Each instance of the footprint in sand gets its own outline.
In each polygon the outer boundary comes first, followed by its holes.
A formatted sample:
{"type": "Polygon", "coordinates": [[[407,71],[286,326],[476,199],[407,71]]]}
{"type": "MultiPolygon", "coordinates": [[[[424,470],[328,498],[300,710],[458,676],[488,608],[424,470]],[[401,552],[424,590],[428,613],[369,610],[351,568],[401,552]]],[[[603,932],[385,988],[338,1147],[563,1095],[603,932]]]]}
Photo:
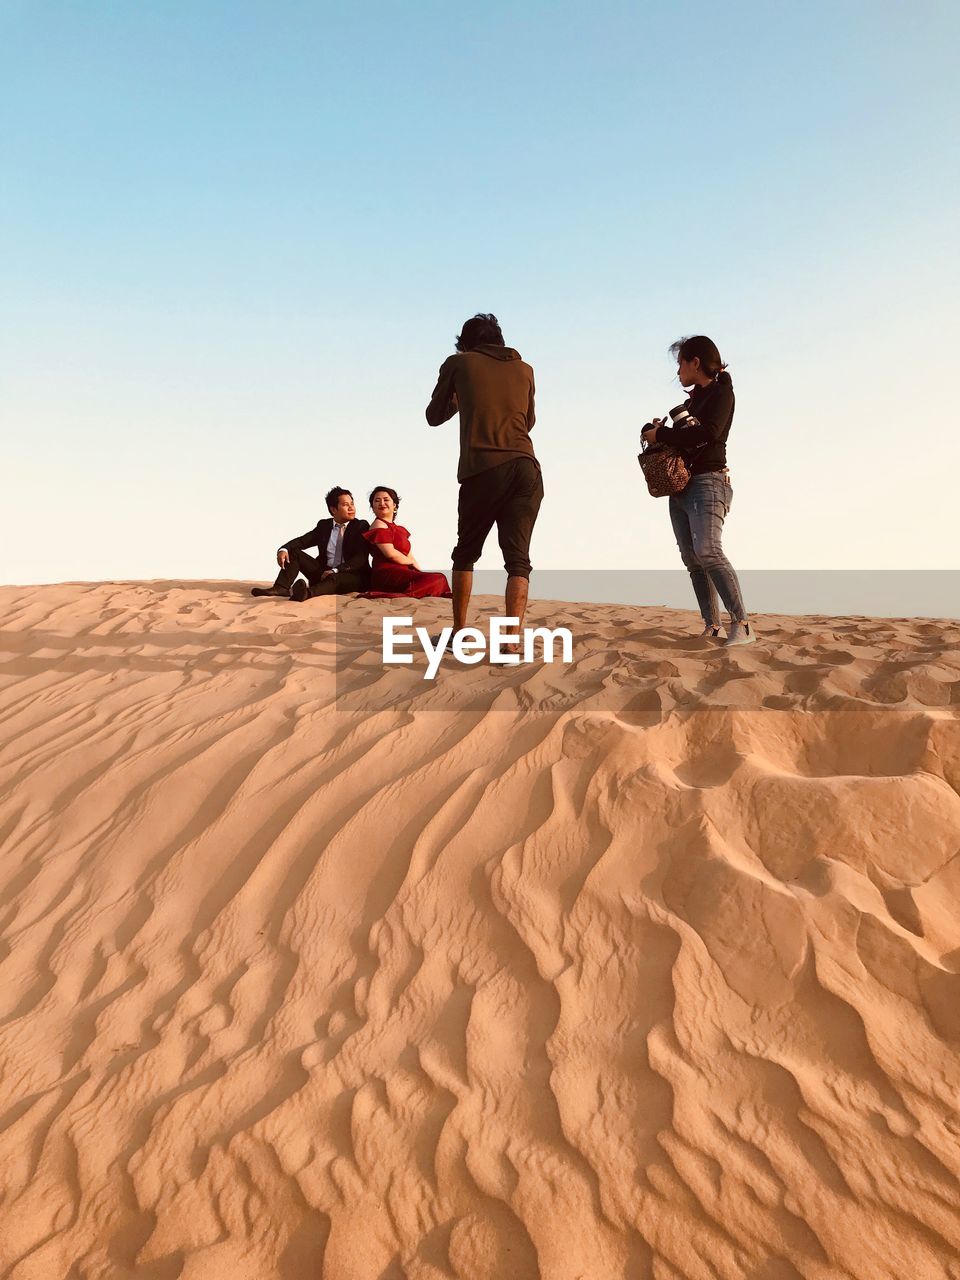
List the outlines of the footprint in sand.
{"type": "Polygon", "coordinates": [[[638,694],[620,709],[617,715],[622,722],[637,727],[651,727],[658,724],[662,721],[664,713],[663,705],[659,692],[655,689],[649,689],[638,694]]]}
{"type": "Polygon", "coordinates": [[[824,663],[832,665],[848,665],[856,660],[854,655],[842,649],[837,650],[824,650],[816,651],[814,655],[818,661],[824,663]]]}
{"type": "Polygon", "coordinates": [[[280,635],[302,635],[310,633],[320,633],[330,628],[318,627],[315,623],[307,622],[292,622],[278,625],[275,634],[280,635]]]}

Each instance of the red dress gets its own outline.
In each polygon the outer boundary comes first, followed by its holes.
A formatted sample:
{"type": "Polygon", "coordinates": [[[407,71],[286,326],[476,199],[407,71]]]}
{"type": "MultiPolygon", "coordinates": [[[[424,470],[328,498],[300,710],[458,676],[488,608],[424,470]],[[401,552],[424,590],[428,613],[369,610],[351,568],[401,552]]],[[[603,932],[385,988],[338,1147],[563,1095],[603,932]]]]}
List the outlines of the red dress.
{"type": "Polygon", "coordinates": [[[407,596],[417,598],[447,596],[451,594],[446,577],[442,573],[420,571],[409,565],[397,564],[386,557],[379,549],[379,545],[390,544],[403,554],[408,556],[411,545],[409,532],[403,527],[391,522],[386,528],[375,527],[363,533],[363,537],[371,543],[373,556],[370,592],[362,593],[365,598],[391,598],[407,596]]]}

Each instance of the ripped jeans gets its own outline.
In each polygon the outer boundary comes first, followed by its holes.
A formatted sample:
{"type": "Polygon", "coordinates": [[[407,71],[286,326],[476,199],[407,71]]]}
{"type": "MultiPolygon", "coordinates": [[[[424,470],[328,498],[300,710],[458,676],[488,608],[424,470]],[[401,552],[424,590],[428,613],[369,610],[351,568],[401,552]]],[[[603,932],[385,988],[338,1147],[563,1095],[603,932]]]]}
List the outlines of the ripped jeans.
{"type": "Polygon", "coordinates": [[[722,550],[721,537],[723,522],[731,507],[733,492],[726,471],[695,474],[681,493],[669,497],[670,517],[683,563],[688,569],[703,620],[708,625],[720,625],[719,596],[733,621],[744,621],[746,616],[737,574],[722,550]]]}

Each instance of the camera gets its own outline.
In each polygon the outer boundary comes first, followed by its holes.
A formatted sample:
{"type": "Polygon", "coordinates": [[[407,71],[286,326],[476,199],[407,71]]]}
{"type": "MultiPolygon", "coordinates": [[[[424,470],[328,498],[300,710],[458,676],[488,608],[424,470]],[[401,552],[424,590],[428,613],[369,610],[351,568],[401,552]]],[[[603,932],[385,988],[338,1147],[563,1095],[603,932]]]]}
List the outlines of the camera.
{"type": "Polygon", "coordinates": [[[670,410],[669,415],[675,427],[686,427],[699,425],[699,420],[689,413],[685,407],[682,405],[670,410]]]}
{"type": "Polygon", "coordinates": [[[682,404],[677,404],[677,407],[672,409],[669,413],[673,420],[673,425],[678,426],[700,426],[700,420],[689,412],[686,409],[682,404]]]}

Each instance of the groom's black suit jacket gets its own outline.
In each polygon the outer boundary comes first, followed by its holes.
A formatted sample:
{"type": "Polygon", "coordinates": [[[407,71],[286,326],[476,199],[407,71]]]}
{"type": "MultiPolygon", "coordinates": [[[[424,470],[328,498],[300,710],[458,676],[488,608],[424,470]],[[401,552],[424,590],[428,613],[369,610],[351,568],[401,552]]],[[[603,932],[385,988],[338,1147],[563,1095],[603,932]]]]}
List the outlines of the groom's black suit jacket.
{"type": "MultiPolygon", "coordinates": [[[[343,554],[340,569],[350,571],[365,573],[369,571],[370,544],[361,535],[371,527],[366,520],[354,519],[347,524],[344,536],[343,554]]],[[[315,528],[293,539],[280,544],[291,552],[317,547],[322,568],[327,568],[326,553],[334,522],[331,518],[319,520],[315,528]]]]}

